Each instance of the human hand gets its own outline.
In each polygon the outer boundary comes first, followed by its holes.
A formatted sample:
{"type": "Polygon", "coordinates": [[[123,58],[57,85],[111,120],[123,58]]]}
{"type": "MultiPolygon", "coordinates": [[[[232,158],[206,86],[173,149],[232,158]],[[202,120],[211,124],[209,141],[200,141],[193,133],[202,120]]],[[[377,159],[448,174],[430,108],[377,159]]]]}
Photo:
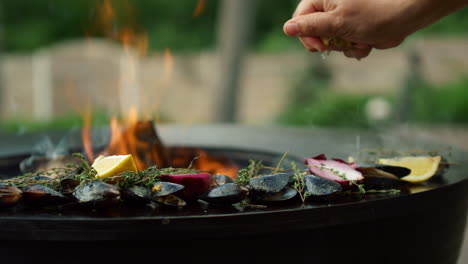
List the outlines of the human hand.
{"type": "Polygon", "coordinates": [[[382,49],[392,48],[399,45],[407,36],[416,31],[431,24],[446,15],[466,5],[468,0],[447,0],[443,2],[436,0],[381,0],[377,1],[369,0],[302,0],[298,6],[291,20],[285,23],[284,31],[287,35],[299,37],[304,46],[310,51],[340,50],[348,57],[361,58],[367,57],[373,48],[382,49]],[[329,45],[325,45],[324,38],[333,40],[329,45]]]}

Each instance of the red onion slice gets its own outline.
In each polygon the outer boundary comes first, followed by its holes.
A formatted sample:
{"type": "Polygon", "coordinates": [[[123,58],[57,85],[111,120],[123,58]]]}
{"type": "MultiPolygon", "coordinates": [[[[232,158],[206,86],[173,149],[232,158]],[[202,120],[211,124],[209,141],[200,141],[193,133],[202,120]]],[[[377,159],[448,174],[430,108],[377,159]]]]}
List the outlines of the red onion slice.
{"type": "Polygon", "coordinates": [[[364,179],[361,172],[360,172],[354,168],[358,167],[353,163],[348,163],[342,160],[338,159],[334,159],[328,160],[324,154],[317,155],[318,156],[310,158],[305,158],[304,162],[309,168],[310,173],[314,175],[332,180],[337,182],[341,184],[343,189],[350,189],[350,182],[353,181],[358,182],[364,179]]]}

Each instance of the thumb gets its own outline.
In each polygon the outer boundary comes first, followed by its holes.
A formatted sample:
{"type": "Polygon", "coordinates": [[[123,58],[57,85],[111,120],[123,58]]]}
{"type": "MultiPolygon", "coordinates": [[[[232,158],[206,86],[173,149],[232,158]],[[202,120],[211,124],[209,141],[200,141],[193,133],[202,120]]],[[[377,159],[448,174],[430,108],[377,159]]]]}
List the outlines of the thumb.
{"type": "Polygon", "coordinates": [[[284,27],[284,31],[287,35],[294,36],[309,36],[332,37],[337,37],[336,33],[340,31],[341,26],[340,19],[338,19],[331,14],[331,12],[316,12],[296,17],[292,19],[285,23],[284,27]]]}

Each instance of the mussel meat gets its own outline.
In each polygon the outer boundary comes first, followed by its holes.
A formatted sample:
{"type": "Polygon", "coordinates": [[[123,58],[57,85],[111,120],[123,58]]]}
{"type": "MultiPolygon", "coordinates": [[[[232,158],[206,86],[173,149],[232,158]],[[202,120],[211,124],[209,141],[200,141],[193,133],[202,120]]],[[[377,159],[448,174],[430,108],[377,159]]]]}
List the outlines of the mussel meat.
{"type": "Polygon", "coordinates": [[[15,205],[21,199],[22,195],[22,190],[14,186],[4,185],[0,185],[0,207],[5,207],[15,205]]]}

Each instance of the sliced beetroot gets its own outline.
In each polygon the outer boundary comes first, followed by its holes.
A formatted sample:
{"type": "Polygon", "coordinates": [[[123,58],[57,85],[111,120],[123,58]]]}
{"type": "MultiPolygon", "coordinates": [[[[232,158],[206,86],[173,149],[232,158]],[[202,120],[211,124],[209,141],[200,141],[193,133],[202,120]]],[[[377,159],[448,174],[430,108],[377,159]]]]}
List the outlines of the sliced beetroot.
{"type": "Polygon", "coordinates": [[[338,159],[334,159],[328,160],[324,154],[321,154],[315,157],[305,159],[304,163],[309,166],[310,173],[320,177],[326,178],[334,181],[340,183],[343,189],[350,189],[350,182],[353,181],[359,182],[364,179],[361,172],[355,169],[357,166],[353,163],[348,163],[342,160],[338,159]]]}
{"type": "Polygon", "coordinates": [[[174,194],[185,200],[194,200],[205,194],[209,191],[211,183],[211,174],[179,174],[177,175],[161,175],[161,180],[178,184],[183,185],[185,188],[174,194]]]}

